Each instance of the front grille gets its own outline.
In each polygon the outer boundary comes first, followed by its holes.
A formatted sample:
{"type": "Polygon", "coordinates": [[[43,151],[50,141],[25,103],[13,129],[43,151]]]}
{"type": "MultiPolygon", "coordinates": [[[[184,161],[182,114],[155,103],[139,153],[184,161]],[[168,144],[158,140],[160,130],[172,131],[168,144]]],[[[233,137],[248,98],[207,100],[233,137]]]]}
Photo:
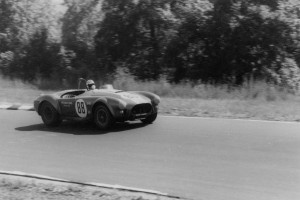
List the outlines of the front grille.
{"type": "Polygon", "coordinates": [[[148,114],[152,111],[152,107],[151,104],[139,104],[133,107],[131,112],[132,114],[132,115],[136,116],[145,115],[143,114],[148,114]]]}

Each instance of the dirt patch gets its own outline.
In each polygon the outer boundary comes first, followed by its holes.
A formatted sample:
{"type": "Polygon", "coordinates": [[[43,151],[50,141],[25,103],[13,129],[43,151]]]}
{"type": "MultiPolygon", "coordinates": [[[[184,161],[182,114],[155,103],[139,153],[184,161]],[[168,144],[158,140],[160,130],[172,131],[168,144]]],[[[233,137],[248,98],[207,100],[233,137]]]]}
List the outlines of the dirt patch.
{"type": "Polygon", "coordinates": [[[123,191],[122,190],[105,188],[71,183],[66,183],[54,181],[35,179],[37,178],[20,177],[4,175],[0,175],[0,199],[19,200],[101,200],[167,200],[172,200],[176,199],[180,200],[180,198],[175,198],[152,194],[146,194],[141,192],[137,192],[123,191]]]}

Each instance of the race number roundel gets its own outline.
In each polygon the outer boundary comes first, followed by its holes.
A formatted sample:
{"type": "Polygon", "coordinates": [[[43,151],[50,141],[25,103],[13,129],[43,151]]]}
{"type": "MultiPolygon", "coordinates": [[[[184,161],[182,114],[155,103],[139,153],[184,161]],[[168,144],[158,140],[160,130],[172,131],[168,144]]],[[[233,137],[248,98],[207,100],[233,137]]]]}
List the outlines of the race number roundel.
{"type": "Polygon", "coordinates": [[[75,102],[75,106],[76,112],[79,117],[84,118],[87,116],[87,108],[85,102],[81,99],[80,99],[75,102]]]}

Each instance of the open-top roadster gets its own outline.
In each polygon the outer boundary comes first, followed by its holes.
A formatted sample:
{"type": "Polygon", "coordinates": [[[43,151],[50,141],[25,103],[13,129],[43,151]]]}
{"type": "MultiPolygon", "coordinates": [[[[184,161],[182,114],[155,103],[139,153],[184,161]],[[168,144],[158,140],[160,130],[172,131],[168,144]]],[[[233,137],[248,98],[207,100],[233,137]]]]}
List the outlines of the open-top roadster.
{"type": "Polygon", "coordinates": [[[63,119],[82,119],[94,121],[95,124],[101,129],[107,129],[112,126],[116,122],[120,122],[136,120],[140,120],[144,123],[149,124],[153,122],[157,117],[158,105],[160,103],[160,99],[158,95],[149,92],[141,91],[123,91],[114,89],[110,86],[102,89],[80,89],[66,90],[51,94],[39,96],[34,102],[34,107],[36,111],[41,117],[45,125],[50,126],[57,126],[61,123],[63,119]]]}

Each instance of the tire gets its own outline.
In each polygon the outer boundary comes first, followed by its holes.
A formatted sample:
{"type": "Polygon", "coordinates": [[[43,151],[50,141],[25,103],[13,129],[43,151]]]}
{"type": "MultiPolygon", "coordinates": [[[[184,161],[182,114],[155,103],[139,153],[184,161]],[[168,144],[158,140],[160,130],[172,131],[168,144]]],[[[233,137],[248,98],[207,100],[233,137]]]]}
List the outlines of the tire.
{"type": "Polygon", "coordinates": [[[43,121],[46,126],[52,127],[60,125],[62,121],[59,114],[55,108],[48,102],[44,102],[41,106],[41,116],[43,121]]]}
{"type": "Polygon", "coordinates": [[[102,105],[98,105],[95,109],[94,114],[94,122],[97,126],[98,128],[102,130],[106,130],[110,128],[114,122],[114,119],[112,115],[106,106],[102,105]]]}
{"type": "Polygon", "coordinates": [[[156,119],[157,117],[157,113],[154,113],[150,115],[146,118],[145,119],[141,119],[141,121],[145,124],[149,124],[153,123],[156,119]]]}

